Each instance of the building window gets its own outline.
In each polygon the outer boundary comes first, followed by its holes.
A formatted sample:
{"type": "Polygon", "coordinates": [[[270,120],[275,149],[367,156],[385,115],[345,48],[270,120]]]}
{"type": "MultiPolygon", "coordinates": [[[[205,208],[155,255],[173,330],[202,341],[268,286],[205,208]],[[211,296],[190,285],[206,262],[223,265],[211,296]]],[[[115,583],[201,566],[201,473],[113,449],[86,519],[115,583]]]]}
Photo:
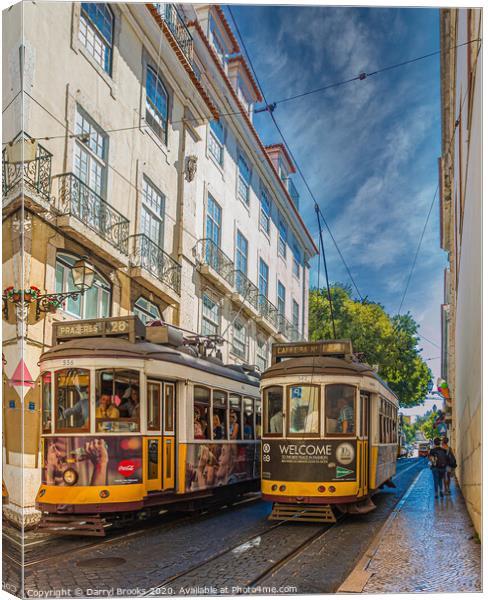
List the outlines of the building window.
{"type": "Polygon", "coordinates": [[[268,289],[269,269],[268,265],[260,258],[259,267],[259,293],[267,298],[268,296],[268,289]]]}
{"type": "Polygon", "coordinates": [[[98,64],[109,74],[111,75],[112,67],[113,30],[114,18],[112,11],[106,3],[98,3],[86,2],[81,4],[79,40],[98,64]]]}
{"type": "Polygon", "coordinates": [[[248,241],[239,230],[237,230],[236,241],[236,269],[246,275],[248,270],[248,241]]]}
{"type": "Polygon", "coordinates": [[[293,262],[292,271],[294,276],[298,278],[300,278],[301,255],[299,250],[296,244],[295,243],[293,246],[293,262]]]}
{"type": "Polygon", "coordinates": [[[264,187],[261,191],[260,212],[260,226],[265,233],[269,235],[270,231],[270,226],[271,204],[268,195],[264,187]]]}
{"type": "Polygon", "coordinates": [[[256,361],[256,365],[259,370],[263,372],[267,369],[268,365],[268,345],[266,339],[261,336],[257,336],[256,361]]]}
{"type": "Polygon", "coordinates": [[[97,194],[104,197],[106,189],[106,169],[108,149],[108,137],[98,125],[77,105],[76,110],[75,133],[77,135],[74,147],[74,171],[76,176],[92,190],[97,194]]]}
{"type": "Polygon", "coordinates": [[[202,335],[218,335],[220,328],[220,308],[218,302],[207,294],[203,294],[202,303],[202,324],[201,331],[202,335]]]}
{"type": "Polygon", "coordinates": [[[144,176],[143,183],[142,204],[140,226],[140,232],[145,235],[153,242],[163,249],[164,241],[164,215],[165,199],[163,194],[144,176]]]}
{"type": "Polygon", "coordinates": [[[211,155],[217,162],[219,165],[223,165],[224,148],[225,134],[224,128],[221,122],[216,120],[210,121],[208,144],[208,148],[211,155]]]}
{"type": "Polygon", "coordinates": [[[241,199],[247,204],[249,204],[249,189],[250,185],[251,173],[249,166],[246,160],[242,156],[239,156],[238,167],[239,172],[238,175],[238,194],[241,199]]]}
{"type": "Polygon", "coordinates": [[[239,357],[244,360],[246,360],[247,350],[247,335],[246,328],[244,324],[238,320],[235,320],[233,326],[232,348],[232,352],[239,357]]]}
{"type": "Polygon", "coordinates": [[[148,66],[146,73],[146,122],[151,127],[158,137],[166,143],[167,139],[168,113],[169,98],[168,93],[160,77],[156,74],[152,68],[148,66]]]}
{"type": "Polygon", "coordinates": [[[299,305],[293,298],[292,307],[292,317],[293,325],[297,330],[298,332],[299,328],[299,320],[300,322],[299,315],[299,305]]]}
{"type": "Polygon", "coordinates": [[[223,65],[225,65],[227,52],[226,46],[222,39],[222,37],[215,22],[211,16],[210,21],[210,25],[209,29],[210,33],[210,41],[219,59],[223,65]]]}
{"type": "Polygon", "coordinates": [[[286,291],[285,287],[281,281],[278,281],[277,307],[280,315],[285,316],[286,291]]]}
{"type": "MultiPolygon", "coordinates": [[[[98,318],[105,318],[110,316],[111,292],[111,285],[100,275],[96,273],[93,284],[84,294],[79,296],[76,300],[68,297],[63,306],[64,311],[75,318],[89,319],[98,318]]],[[[56,260],[56,268],[55,272],[56,280],[56,293],[63,293],[77,290],[72,278],[71,269],[78,258],[67,254],[58,254],[56,260]]]]}
{"type": "Polygon", "coordinates": [[[279,225],[279,229],[278,250],[278,254],[284,258],[286,258],[287,238],[287,230],[286,225],[280,217],[279,225]]]}
{"type": "Polygon", "coordinates": [[[209,193],[208,198],[206,224],[206,237],[214,242],[216,246],[220,247],[221,237],[221,232],[222,210],[220,206],[209,193]]]}
{"type": "Polygon", "coordinates": [[[135,301],[133,313],[140,318],[143,323],[147,323],[149,321],[157,320],[161,320],[161,313],[159,307],[145,298],[141,296],[135,301]]]}

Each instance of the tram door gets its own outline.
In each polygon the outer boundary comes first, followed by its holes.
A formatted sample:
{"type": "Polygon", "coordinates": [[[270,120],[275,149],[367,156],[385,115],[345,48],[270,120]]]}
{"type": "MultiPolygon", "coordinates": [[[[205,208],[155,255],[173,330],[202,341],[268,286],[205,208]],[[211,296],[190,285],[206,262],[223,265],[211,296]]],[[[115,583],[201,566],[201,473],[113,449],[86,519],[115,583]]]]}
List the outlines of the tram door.
{"type": "Polygon", "coordinates": [[[144,468],[144,476],[146,491],[152,491],[161,490],[162,484],[162,443],[160,431],[161,427],[161,409],[163,384],[160,382],[147,380],[147,426],[148,434],[144,441],[144,450],[143,454],[144,468]]]}
{"type": "Polygon", "coordinates": [[[163,490],[169,490],[174,489],[175,485],[175,383],[164,383],[163,422],[163,490]]]}
{"type": "Polygon", "coordinates": [[[359,495],[364,497],[368,492],[369,470],[369,405],[370,399],[369,394],[361,393],[360,396],[361,420],[360,433],[360,440],[359,444],[361,449],[360,451],[359,478],[359,495]]]}

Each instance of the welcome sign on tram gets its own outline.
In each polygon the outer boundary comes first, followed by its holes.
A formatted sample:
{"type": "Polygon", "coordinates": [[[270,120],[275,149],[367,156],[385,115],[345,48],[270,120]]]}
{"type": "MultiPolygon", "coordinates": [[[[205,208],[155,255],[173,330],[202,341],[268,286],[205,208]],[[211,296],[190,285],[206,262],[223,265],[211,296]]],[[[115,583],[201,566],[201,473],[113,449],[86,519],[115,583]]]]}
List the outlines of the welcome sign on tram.
{"type": "Polygon", "coordinates": [[[351,442],[342,440],[314,441],[303,441],[265,440],[262,445],[262,479],[278,481],[309,481],[313,482],[336,481],[354,481],[356,477],[356,454],[354,446],[351,442]]]}

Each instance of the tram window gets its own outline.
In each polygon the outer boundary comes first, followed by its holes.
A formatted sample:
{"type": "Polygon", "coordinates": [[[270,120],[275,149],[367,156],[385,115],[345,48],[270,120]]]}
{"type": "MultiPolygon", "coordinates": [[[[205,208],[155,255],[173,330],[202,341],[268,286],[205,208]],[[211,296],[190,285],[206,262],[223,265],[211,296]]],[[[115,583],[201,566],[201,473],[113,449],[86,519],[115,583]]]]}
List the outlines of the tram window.
{"type": "Polygon", "coordinates": [[[275,386],[264,389],[264,396],[265,426],[264,435],[283,434],[283,388],[281,387],[275,386]]]}
{"type": "Polygon", "coordinates": [[[55,376],[56,402],[56,431],[88,431],[90,410],[89,403],[90,378],[88,370],[78,369],[64,369],[56,372],[55,376]]]}
{"type": "Polygon", "coordinates": [[[230,403],[229,422],[229,435],[231,440],[238,440],[242,439],[242,422],[241,397],[237,395],[231,394],[229,398],[230,403]]]}
{"type": "Polygon", "coordinates": [[[243,426],[244,439],[248,440],[250,439],[254,439],[254,409],[253,404],[254,402],[252,398],[243,398],[243,406],[244,428],[243,426]]]}
{"type": "Polygon", "coordinates": [[[261,400],[256,398],[255,403],[255,427],[256,439],[260,439],[262,434],[262,409],[261,400]]]}
{"type": "Polygon", "coordinates": [[[308,385],[294,385],[288,387],[288,434],[296,434],[319,435],[319,387],[308,385]]]}
{"type": "Polygon", "coordinates": [[[51,373],[47,372],[42,374],[41,378],[42,384],[42,429],[43,433],[51,433],[52,429],[52,408],[51,385],[51,373]]]}
{"type": "Polygon", "coordinates": [[[164,409],[165,431],[167,433],[174,433],[174,426],[175,418],[174,420],[175,397],[175,388],[174,384],[165,384],[165,398],[164,409]]]}
{"type": "Polygon", "coordinates": [[[161,428],[161,384],[157,382],[153,382],[147,381],[147,429],[150,431],[159,431],[161,428]]]}
{"type": "Polygon", "coordinates": [[[218,390],[213,390],[212,419],[212,439],[217,440],[227,439],[227,413],[228,405],[226,393],[218,390]]]}
{"type": "Polygon", "coordinates": [[[124,369],[105,369],[97,371],[96,386],[96,430],[102,432],[123,432],[127,431],[134,432],[139,431],[140,405],[139,371],[124,369]]]}
{"type": "Polygon", "coordinates": [[[194,439],[210,439],[209,430],[210,398],[210,390],[207,388],[196,386],[194,388],[194,439]]]}
{"type": "Polygon", "coordinates": [[[355,434],[355,402],[356,390],[353,386],[340,384],[326,385],[326,434],[355,434]]]}

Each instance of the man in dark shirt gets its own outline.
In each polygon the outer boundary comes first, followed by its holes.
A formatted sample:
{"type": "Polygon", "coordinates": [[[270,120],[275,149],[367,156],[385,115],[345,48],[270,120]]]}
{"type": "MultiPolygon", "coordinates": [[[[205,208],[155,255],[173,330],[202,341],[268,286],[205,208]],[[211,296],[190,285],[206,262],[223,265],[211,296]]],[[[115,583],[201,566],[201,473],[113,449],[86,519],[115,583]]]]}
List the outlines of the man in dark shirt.
{"type": "Polygon", "coordinates": [[[434,448],[431,449],[429,455],[434,482],[434,486],[435,498],[438,498],[439,492],[441,497],[444,497],[443,488],[443,483],[448,462],[447,454],[446,450],[441,447],[441,440],[437,436],[434,440],[434,448]]]}

